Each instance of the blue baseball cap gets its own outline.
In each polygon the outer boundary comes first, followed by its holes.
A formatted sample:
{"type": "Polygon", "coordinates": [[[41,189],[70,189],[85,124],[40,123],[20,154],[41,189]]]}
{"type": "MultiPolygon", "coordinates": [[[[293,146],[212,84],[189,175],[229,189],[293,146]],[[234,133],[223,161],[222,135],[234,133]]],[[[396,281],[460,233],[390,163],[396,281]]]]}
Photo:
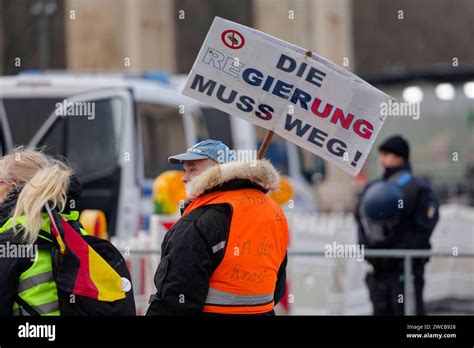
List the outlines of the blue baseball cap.
{"type": "Polygon", "coordinates": [[[206,159],[209,158],[221,164],[229,162],[229,160],[231,153],[229,147],[222,142],[214,140],[209,139],[198,143],[190,148],[184,153],[172,156],[168,158],[169,163],[176,164],[181,164],[185,161],[206,159]]]}

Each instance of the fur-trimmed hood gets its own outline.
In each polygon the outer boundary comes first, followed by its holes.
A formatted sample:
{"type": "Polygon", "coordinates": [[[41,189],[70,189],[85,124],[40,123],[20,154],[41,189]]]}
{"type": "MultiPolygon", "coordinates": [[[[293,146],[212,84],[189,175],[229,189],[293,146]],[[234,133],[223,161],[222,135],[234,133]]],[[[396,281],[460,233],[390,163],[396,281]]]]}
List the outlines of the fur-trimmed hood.
{"type": "Polygon", "coordinates": [[[231,162],[213,166],[206,170],[198,176],[192,179],[186,186],[187,199],[192,200],[200,196],[206,192],[217,188],[223,184],[237,179],[250,181],[254,184],[261,186],[264,191],[272,191],[277,190],[279,184],[280,176],[278,172],[268,160],[257,160],[252,162],[231,162]]]}

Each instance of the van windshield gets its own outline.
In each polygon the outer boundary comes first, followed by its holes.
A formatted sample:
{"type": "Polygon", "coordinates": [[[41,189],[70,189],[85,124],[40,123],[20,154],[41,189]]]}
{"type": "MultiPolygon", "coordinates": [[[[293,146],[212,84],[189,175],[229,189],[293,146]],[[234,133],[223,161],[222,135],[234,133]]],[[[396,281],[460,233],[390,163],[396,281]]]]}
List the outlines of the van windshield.
{"type": "Polygon", "coordinates": [[[11,133],[13,144],[14,146],[27,145],[45,121],[54,110],[56,103],[62,100],[61,98],[5,98],[3,101],[6,114],[11,133]]]}
{"type": "MultiPolygon", "coordinates": [[[[66,157],[74,169],[79,178],[84,180],[101,172],[113,170],[118,164],[118,153],[120,141],[122,122],[122,109],[120,100],[116,98],[105,98],[89,102],[94,108],[94,117],[77,115],[68,113],[65,117],[58,117],[35,146],[43,148],[46,153],[55,157],[66,157]]],[[[64,98],[7,98],[3,100],[9,128],[14,146],[29,145],[31,141],[44,125],[49,116],[54,113],[57,103],[64,103],[64,98]]]]}

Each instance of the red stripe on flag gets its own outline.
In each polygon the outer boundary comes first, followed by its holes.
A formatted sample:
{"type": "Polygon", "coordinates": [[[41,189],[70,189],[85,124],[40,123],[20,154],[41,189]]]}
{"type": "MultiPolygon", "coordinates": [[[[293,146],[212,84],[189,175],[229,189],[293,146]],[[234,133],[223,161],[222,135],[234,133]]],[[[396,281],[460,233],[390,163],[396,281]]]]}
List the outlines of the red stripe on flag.
{"type": "Polygon", "coordinates": [[[99,292],[96,286],[90,277],[89,258],[89,246],[82,238],[68,223],[63,220],[61,220],[63,228],[65,243],[67,246],[76,256],[79,259],[80,263],[75,282],[73,293],[91,298],[98,299],[99,292]]]}

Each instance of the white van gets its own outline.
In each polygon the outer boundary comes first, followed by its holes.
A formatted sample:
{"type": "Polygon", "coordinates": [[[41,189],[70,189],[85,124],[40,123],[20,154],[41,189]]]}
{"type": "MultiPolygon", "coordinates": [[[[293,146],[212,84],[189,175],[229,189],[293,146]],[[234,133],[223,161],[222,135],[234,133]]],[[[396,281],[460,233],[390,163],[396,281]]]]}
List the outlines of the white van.
{"type": "Polygon", "coordinates": [[[103,74],[58,72],[41,72],[14,76],[0,77],[0,156],[8,153],[14,146],[25,145],[36,147],[45,146],[46,152],[53,155],[66,157],[70,162],[83,186],[83,196],[76,209],[94,209],[103,211],[106,216],[109,235],[123,240],[133,236],[141,229],[147,229],[148,218],[152,211],[151,191],[154,178],[165,170],[176,169],[166,161],[170,154],[179,153],[198,141],[207,137],[206,130],[198,118],[192,116],[194,107],[186,105],[186,100],[174,89],[166,85],[166,75],[152,74],[130,77],[120,74],[103,74]],[[70,111],[70,115],[61,116],[61,110],[65,108],[70,111]]]}

